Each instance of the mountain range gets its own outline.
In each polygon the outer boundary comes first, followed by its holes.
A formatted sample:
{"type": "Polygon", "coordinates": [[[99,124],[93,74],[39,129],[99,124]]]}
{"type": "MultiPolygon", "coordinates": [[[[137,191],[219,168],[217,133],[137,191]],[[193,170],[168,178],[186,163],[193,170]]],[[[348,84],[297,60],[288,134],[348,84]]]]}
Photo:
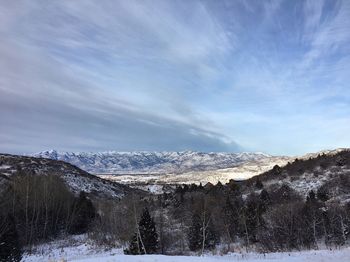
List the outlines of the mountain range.
{"type": "Polygon", "coordinates": [[[88,172],[95,174],[163,174],[174,173],[176,174],[195,171],[206,171],[213,170],[236,167],[248,162],[266,160],[274,157],[263,153],[207,153],[190,151],[176,152],[120,152],[112,151],[96,153],[78,152],[80,153],[68,152],[59,152],[55,150],[49,150],[33,154],[30,156],[64,161],[72,164],[88,172]]]}
{"type": "Polygon", "coordinates": [[[218,182],[226,183],[232,180],[245,180],[271,170],[276,165],[282,167],[295,161],[295,159],[304,159],[314,158],[322,154],[329,155],[334,155],[345,149],[337,149],[335,150],[326,150],[301,156],[273,156],[262,153],[208,153],[188,151],[180,152],[118,152],[114,151],[95,153],[90,153],[82,152],[78,153],[68,152],[59,152],[55,150],[49,150],[34,154],[31,156],[42,158],[65,161],[78,167],[101,178],[142,189],[146,189],[155,192],[162,192],[164,185],[175,184],[198,184],[200,183],[205,184],[209,182],[214,184],[218,182]]]}

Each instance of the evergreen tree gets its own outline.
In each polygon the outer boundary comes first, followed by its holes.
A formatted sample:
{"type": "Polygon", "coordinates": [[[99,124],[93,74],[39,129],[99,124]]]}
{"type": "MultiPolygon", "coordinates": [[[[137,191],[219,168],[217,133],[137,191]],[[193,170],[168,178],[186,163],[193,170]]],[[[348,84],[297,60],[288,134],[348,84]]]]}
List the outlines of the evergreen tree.
{"type": "MultiPolygon", "coordinates": [[[[279,165],[275,165],[272,170],[272,173],[276,176],[280,175],[282,171],[281,167],[279,165]]],[[[290,165],[290,163],[289,161],[287,165],[290,165]]]]}
{"type": "Polygon", "coordinates": [[[188,236],[189,247],[191,251],[196,251],[201,249],[203,244],[203,232],[205,236],[204,247],[207,249],[211,249],[215,247],[215,246],[218,242],[218,237],[214,229],[214,226],[211,219],[210,220],[210,215],[208,220],[203,222],[199,215],[195,213],[192,217],[192,223],[189,229],[188,236]]]}
{"type": "Polygon", "coordinates": [[[145,208],[139,222],[137,231],[132,238],[130,242],[129,247],[125,252],[126,254],[130,254],[134,255],[139,254],[153,254],[157,252],[158,246],[158,236],[153,218],[151,217],[147,208],[145,208]]]}
{"type": "Polygon", "coordinates": [[[79,234],[86,233],[88,229],[96,215],[95,209],[90,199],[88,199],[85,193],[86,192],[81,191],[75,205],[74,204],[75,213],[72,224],[69,231],[73,234],[79,234]]]}
{"type": "Polygon", "coordinates": [[[235,196],[241,196],[241,188],[239,184],[232,179],[231,178],[228,184],[228,186],[230,190],[232,195],[235,196]]]}
{"type": "Polygon", "coordinates": [[[232,242],[239,236],[241,229],[240,219],[240,215],[241,205],[239,200],[237,199],[236,198],[234,204],[232,204],[229,197],[227,197],[226,200],[225,204],[223,207],[223,216],[225,227],[227,228],[227,232],[229,235],[229,237],[232,242]]]}
{"type": "Polygon", "coordinates": [[[262,189],[264,187],[263,184],[260,179],[257,179],[255,185],[256,188],[258,189],[262,189]]]}
{"type": "Polygon", "coordinates": [[[251,194],[248,198],[245,204],[245,207],[243,211],[243,219],[244,227],[246,238],[247,243],[250,241],[256,242],[257,241],[256,237],[259,229],[263,224],[264,222],[262,216],[265,211],[266,207],[257,195],[253,194],[251,194]],[[249,236],[249,240],[247,239],[249,236]]]}
{"type": "Polygon", "coordinates": [[[147,254],[152,254],[156,253],[158,246],[158,235],[156,231],[155,223],[152,217],[151,217],[147,208],[145,208],[140,220],[139,227],[140,234],[144,244],[147,254]]]}
{"type": "Polygon", "coordinates": [[[190,192],[197,191],[198,187],[196,184],[192,183],[190,186],[189,190],[190,192]]]}
{"type": "Polygon", "coordinates": [[[201,220],[198,214],[193,214],[192,219],[192,223],[189,229],[188,236],[189,247],[191,251],[195,251],[200,249],[202,244],[202,234],[201,229],[202,231],[202,225],[201,220]]]}
{"type": "Polygon", "coordinates": [[[306,197],[306,202],[311,202],[311,203],[316,201],[316,195],[312,189],[308,194],[307,199],[306,197]]]}
{"type": "Polygon", "coordinates": [[[322,185],[317,191],[317,198],[322,201],[325,202],[330,199],[330,194],[328,189],[326,185],[322,185]]]}
{"type": "Polygon", "coordinates": [[[269,193],[264,189],[263,189],[260,194],[259,199],[260,197],[260,200],[265,207],[268,207],[266,206],[270,205],[271,202],[269,193]]]}
{"type": "Polygon", "coordinates": [[[300,232],[300,236],[302,243],[302,245],[308,248],[315,248],[317,245],[317,239],[323,232],[322,214],[321,210],[322,204],[316,199],[315,194],[311,189],[308,195],[304,204],[300,212],[301,219],[299,224],[300,232]]]}
{"type": "Polygon", "coordinates": [[[22,255],[21,247],[20,246],[17,232],[14,220],[10,215],[6,218],[0,217],[0,261],[12,262],[21,261],[22,255]]]}

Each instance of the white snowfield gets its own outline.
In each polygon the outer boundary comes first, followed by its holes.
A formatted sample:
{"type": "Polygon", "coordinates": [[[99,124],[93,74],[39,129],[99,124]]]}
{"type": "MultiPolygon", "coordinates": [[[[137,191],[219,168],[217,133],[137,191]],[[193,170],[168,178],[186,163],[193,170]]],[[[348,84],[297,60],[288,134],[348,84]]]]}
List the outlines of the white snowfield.
{"type": "Polygon", "coordinates": [[[226,261],[265,262],[326,262],[330,261],[335,262],[346,262],[350,261],[350,247],[340,249],[330,250],[319,250],[295,252],[271,253],[266,254],[250,253],[234,253],[221,256],[217,255],[195,256],[175,256],[153,255],[139,255],[135,256],[131,255],[124,255],[120,249],[112,251],[107,251],[103,253],[95,253],[92,251],[87,250],[83,244],[82,246],[53,250],[49,254],[40,256],[36,255],[25,256],[21,261],[31,262],[58,261],[56,262],[70,261],[91,262],[95,262],[99,261],[104,262],[188,262],[192,261],[197,262],[222,262],[226,261]]]}
{"type": "Polygon", "coordinates": [[[345,262],[350,261],[350,250],[343,250],[341,251],[325,251],[303,252],[271,254],[265,256],[261,255],[237,255],[217,256],[205,257],[183,256],[167,256],[157,255],[135,256],[129,256],[117,255],[113,257],[100,257],[71,260],[69,261],[80,261],[91,262],[100,261],[119,262],[123,261],[128,262],[178,262],[193,261],[208,262],[231,261],[245,261],[249,262],[262,261],[268,262],[270,261],[277,262],[275,261],[284,262],[293,262],[291,261],[300,262],[304,261],[311,262],[319,262],[334,261],[345,262]]]}
{"type": "Polygon", "coordinates": [[[206,262],[235,261],[258,262],[277,262],[326,262],[330,261],[335,262],[345,262],[350,261],[350,249],[343,249],[345,250],[331,251],[323,251],[282,253],[276,254],[276,253],[265,255],[267,256],[253,254],[245,255],[237,255],[217,256],[205,257],[183,256],[170,256],[156,255],[134,256],[117,255],[115,256],[88,258],[84,259],[70,260],[71,261],[75,261],[94,262],[98,261],[119,262],[123,261],[128,262],[182,262],[191,261],[206,262]]]}
{"type": "MultiPolygon", "coordinates": [[[[230,179],[239,180],[245,180],[272,169],[274,165],[284,166],[292,159],[288,157],[271,157],[264,159],[251,161],[235,167],[229,168],[205,171],[194,171],[177,174],[172,173],[164,174],[155,174],[133,175],[98,175],[99,177],[116,182],[129,185],[131,186],[139,184],[163,185],[166,184],[197,184],[201,183],[204,185],[209,182],[215,184],[219,181],[222,183],[228,183],[230,179]]],[[[141,188],[145,190],[145,187],[141,188]]]]}

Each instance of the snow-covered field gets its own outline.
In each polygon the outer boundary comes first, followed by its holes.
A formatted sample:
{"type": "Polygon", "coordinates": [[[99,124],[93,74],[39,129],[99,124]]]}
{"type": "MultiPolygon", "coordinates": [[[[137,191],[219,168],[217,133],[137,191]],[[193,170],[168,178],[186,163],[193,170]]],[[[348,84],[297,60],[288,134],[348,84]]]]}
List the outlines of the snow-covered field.
{"type": "Polygon", "coordinates": [[[330,261],[337,262],[343,262],[350,261],[350,249],[342,249],[344,250],[330,251],[318,251],[283,253],[264,255],[251,254],[243,255],[236,254],[223,256],[209,256],[205,257],[183,256],[166,256],[158,255],[136,256],[129,256],[121,255],[109,256],[93,257],[74,260],[68,260],[71,261],[76,261],[93,262],[100,261],[119,262],[123,261],[128,262],[186,262],[194,261],[205,262],[239,261],[256,262],[261,261],[267,262],[272,261],[277,262],[326,262],[330,261]]]}
{"type": "MultiPolygon", "coordinates": [[[[197,184],[201,183],[204,185],[209,182],[215,184],[219,181],[222,183],[228,183],[230,179],[239,180],[245,180],[272,169],[274,165],[285,166],[291,158],[285,157],[271,157],[271,158],[254,161],[245,163],[236,167],[205,171],[194,171],[177,174],[173,173],[161,174],[125,175],[97,175],[102,178],[131,186],[137,185],[155,185],[160,187],[167,184],[197,184]]],[[[151,190],[149,191],[156,193],[161,193],[161,189],[155,192],[151,190]]],[[[148,189],[147,186],[142,187],[142,189],[148,189]]]]}
{"type": "Polygon", "coordinates": [[[57,244],[53,246],[47,245],[42,246],[35,251],[39,252],[35,255],[30,255],[24,256],[22,261],[32,262],[61,261],[70,261],[93,262],[101,261],[110,262],[188,262],[192,261],[205,262],[235,261],[258,262],[321,262],[326,262],[330,261],[335,262],[343,262],[350,261],[350,247],[346,248],[331,250],[319,250],[295,252],[261,254],[255,253],[233,253],[222,256],[216,255],[194,256],[173,256],[155,255],[133,256],[124,255],[121,249],[114,249],[106,251],[102,250],[98,251],[87,244],[83,244],[69,247],[60,247],[57,244]]]}

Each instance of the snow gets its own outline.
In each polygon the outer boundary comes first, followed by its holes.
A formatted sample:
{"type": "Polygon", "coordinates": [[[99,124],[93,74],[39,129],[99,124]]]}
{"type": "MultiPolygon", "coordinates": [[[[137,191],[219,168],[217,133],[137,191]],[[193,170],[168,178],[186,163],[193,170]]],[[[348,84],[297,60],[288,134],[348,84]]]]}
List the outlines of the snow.
{"type": "Polygon", "coordinates": [[[180,173],[197,170],[197,171],[214,170],[221,168],[226,168],[233,167],[251,161],[266,159],[270,158],[271,156],[261,153],[208,153],[188,151],[180,152],[119,152],[113,151],[94,153],[80,152],[76,153],[68,152],[59,152],[54,150],[50,150],[31,155],[31,156],[65,161],[77,166],[86,171],[96,174],[130,174],[171,173],[180,173]]]}
{"type": "Polygon", "coordinates": [[[266,254],[250,253],[246,253],[242,254],[236,253],[220,256],[216,255],[196,256],[176,256],[154,255],[130,256],[122,254],[120,249],[113,250],[97,254],[90,250],[88,250],[86,245],[54,251],[48,256],[25,256],[22,261],[32,262],[47,261],[69,261],[92,262],[100,261],[113,262],[118,262],[122,261],[129,262],[188,262],[192,261],[205,262],[235,261],[258,262],[269,262],[326,262],[326,261],[339,262],[350,261],[350,248],[346,248],[337,250],[320,250],[295,252],[273,253],[266,254]]]}
{"type": "MultiPolygon", "coordinates": [[[[193,184],[191,183],[197,184],[201,183],[204,185],[209,182],[215,184],[219,181],[222,183],[227,183],[230,179],[239,180],[244,180],[260,174],[273,168],[274,165],[284,166],[291,159],[287,157],[272,157],[246,162],[235,167],[229,168],[205,171],[193,171],[180,174],[173,173],[159,174],[125,175],[97,175],[102,178],[130,186],[137,185],[142,185],[155,184],[159,185],[172,184],[193,184]]],[[[144,186],[140,189],[148,190],[147,186],[144,186]]],[[[158,192],[158,188],[153,192],[158,192]]]]}
{"type": "Polygon", "coordinates": [[[134,256],[117,255],[111,256],[103,256],[90,258],[86,258],[74,260],[75,259],[69,261],[95,262],[98,261],[118,262],[116,261],[135,262],[193,262],[191,261],[208,262],[233,261],[260,262],[262,261],[267,262],[304,262],[327,262],[325,261],[341,262],[350,261],[350,248],[338,251],[314,251],[302,252],[280,253],[276,253],[268,254],[265,256],[261,254],[244,254],[246,255],[237,254],[222,256],[208,256],[204,257],[184,256],[170,256],[156,255],[134,256]]]}
{"type": "Polygon", "coordinates": [[[0,159],[2,163],[0,166],[0,175],[10,176],[17,173],[20,166],[22,170],[29,170],[37,174],[43,174],[41,175],[51,174],[60,175],[67,184],[71,190],[73,192],[77,194],[82,190],[88,193],[93,193],[97,195],[102,196],[121,198],[125,195],[125,186],[119,185],[115,183],[111,183],[108,181],[104,181],[96,177],[74,167],[66,163],[57,162],[46,159],[36,158],[30,158],[13,155],[0,155],[0,159]]]}
{"type": "MultiPolygon", "coordinates": [[[[155,193],[162,192],[159,185],[174,184],[198,184],[200,183],[205,184],[209,182],[215,184],[219,181],[226,184],[230,179],[239,180],[245,180],[265,172],[273,168],[274,165],[284,166],[289,162],[293,162],[296,157],[276,156],[271,156],[260,152],[252,153],[207,153],[190,151],[178,152],[120,152],[112,151],[96,153],[86,153],[58,152],[54,150],[40,152],[32,156],[39,157],[62,160],[77,166],[84,170],[97,175],[105,179],[120,183],[138,187],[155,193]],[[157,187],[147,188],[149,184],[158,185],[157,187]]],[[[304,194],[313,189],[315,190],[321,186],[323,181],[315,177],[304,183],[298,183],[296,190],[304,194]]],[[[298,156],[299,159],[307,159],[316,157],[320,154],[328,154],[332,155],[340,152],[346,149],[336,149],[323,151],[302,156],[298,156]]]]}
{"type": "Polygon", "coordinates": [[[68,239],[57,240],[38,246],[34,250],[35,254],[25,255],[21,261],[26,262],[63,261],[95,262],[99,261],[112,262],[170,262],[222,262],[226,261],[263,262],[322,262],[330,261],[335,262],[341,262],[350,261],[350,247],[330,250],[325,249],[319,250],[300,251],[262,254],[253,252],[249,253],[230,253],[226,255],[215,255],[208,253],[203,256],[176,256],[154,255],[140,255],[136,256],[130,255],[123,255],[123,248],[117,248],[106,250],[102,247],[97,247],[89,243],[86,235],[72,236],[68,239]]]}

